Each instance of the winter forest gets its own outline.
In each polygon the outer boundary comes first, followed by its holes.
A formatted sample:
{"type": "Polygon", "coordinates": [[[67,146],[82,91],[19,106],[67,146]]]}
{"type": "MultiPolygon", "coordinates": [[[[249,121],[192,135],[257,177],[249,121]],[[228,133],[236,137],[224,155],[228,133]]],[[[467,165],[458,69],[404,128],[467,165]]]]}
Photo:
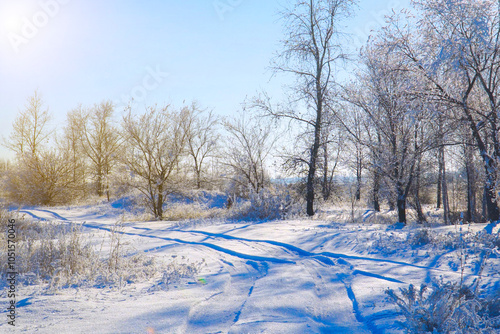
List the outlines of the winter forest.
{"type": "MultiPolygon", "coordinates": [[[[55,124],[41,86],[19,108],[12,124],[4,124],[3,146],[13,155],[0,161],[0,184],[2,232],[0,302],[5,317],[0,323],[0,332],[52,333],[500,333],[500,2],[491,0],[413,0],[410,7],[392,11],[359,49],[352,49],[352,36],[343,28],[360,7],[356,0],[293,0],[280,8],[277,22],[284,34],[269,62],[270,76],[284,80],[280,97],[257,86],[230,116],[197,102],[139,106],[131,101],[123,107],[105,99],[86,106],[75,100],[64,121],[55,124]]],[[[215,6],[227,6],[226,1],[215,1],[215,6]]]]}

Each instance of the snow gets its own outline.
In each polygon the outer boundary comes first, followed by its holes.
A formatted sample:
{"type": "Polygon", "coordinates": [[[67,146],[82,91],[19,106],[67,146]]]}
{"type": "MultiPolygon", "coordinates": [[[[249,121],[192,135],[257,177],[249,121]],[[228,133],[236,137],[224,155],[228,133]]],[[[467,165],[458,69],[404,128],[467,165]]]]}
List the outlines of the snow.
{"type": "MultiPolygon", "coordinates": [[[[314,220],[300,219],[281,221],[256,222],[213,220],[198,220],[182,222],[137,222],[123,210],[122,201],[110,205],[21,209],[19,213],[42,221],[81,222],[85,232],[97,239],[110,231],[118,220],[123,222],[123,239],[137,251],[165,259],[186,257],[191,261],[205,260],[206,264],[195,278],[176,284],[167,290],[158,288],[157,281],[126,284],[120,287],[65,288],[53,293],[48,293],[36,286],[21,286],[17,303],[17,332],[22,333],[403,333],[394,323],[404,320],[395,305],[388,302],[384,293],[387,288],[396,289],[429,282],[438,278],[460,280],[460,261],[457,249],[410,245],[408,237],[419,231],[420,225],[394,229],[382,224],[343,224],[330,220],[327,213],[314,220]]],[[[499,278],[500,256],[493,256],[483,274],[483,287],[494,287],[499,278]]],[[[459,231],[457,226],[438,226],[431,229],[434,236],[445,236],[459,231]]],[[[471,282],[478,274],[472,259],[466,270],[466,279],[471,282]]],[[[475,224],[467,228],[474,232],[485,228],[486,224],[475,224]]],[[[0,332],[10,332],[6,321],[1,321],[0,332]]],[[[3,292],[0,303],[7,305],[8,300],[3,292]]],[[[491,231],[498,234],[498,226],[491,231]]]]}

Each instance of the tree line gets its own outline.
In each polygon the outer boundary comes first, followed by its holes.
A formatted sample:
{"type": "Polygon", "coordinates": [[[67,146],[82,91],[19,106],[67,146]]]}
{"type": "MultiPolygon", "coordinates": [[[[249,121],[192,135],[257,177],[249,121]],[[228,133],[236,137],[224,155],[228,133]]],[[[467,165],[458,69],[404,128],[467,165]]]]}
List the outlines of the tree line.
{"type": "Polygon", "coordinates": [[[311,217],[317,210],[317,202],[330,200],[337,190],[335,176],[339,169],[349,170],[354,186],[352,197],[358,202],[364,197],[375,212],[385,205],[391,210],[397,210],[399,222],[407,223],[407,205],[414,208],[420,221],[426,221],[422,206],[423,199],[432,187],[435,206],[443,209],[445,224],[456,218],[450,207],[449,181],[451,173],[464,177],[466,204],[463,219],[467,221],[499,221],[498,194],[499,135],[500,17],[497,2],[490,0],[413,0],[413,8],[388,16],[386,25],[372,35],[354,63],[346,51],[348,40],[341,27],[342,22],[354,14],[355,0],[299,0],[281,13],[285,34],[279,51],[271,64],[276,74],[282,73],[292,78],[286,89],[287,98],[277,103],[266,91],[245,102],[246,117],[223,119],[195,104],[177,109],[173,107],[148,107],[145,111],[127,110],[120,121],[114,120],[114,106],[108,101],[89,108],[80,107],[68,113],[63,133],[55,139],[48,127],[50,116],[36,92],[14,122],[12,134],[6,145],[16,153],[15,168],[9,169],[4,188],[12,199],[25,203],[50,204],[93,193],[110,198],[111,185],[122,185],[142,192],[154,217],[161,219],[166,196],[189,181],[193,188],[225,187],[220,184],[222,179],[242,196],[259,192],[270,185],[269,156],[280,156],[280,170],[303,179],[297,187],[305,200],[305,212],[311,217]],[[348,82],[340,82],[338,68],[347,62],[354,68],[348,82]],[[276,133],[277,126],[295,134],[284,143],[276,133]]]}
{"type": "Polygon", "coordinates": [[[16,117],[11,134],[3,143],[15,153],[15,160],[3,167],[3,191],[9,200],[16,203],[35,205],[51,205],[64,204],[94,196],[110,199],[112,192],[125,192],[134,189],[143,195],[147,206],[156,219],[162,219],[164,205],[168,195],[184,189],[222,189],[225,183],[233,183],[233,192],[240,194],[258,192],[266,186],[269,179],[264,163],[270,148],[271,127],[260,127],[259,121],[241,119],[236,117],[223,119],[212,112],[201,108],[195,103],[181,108],[152,106],[140,111],[128,109],[119,120],[112,103],[107,100],[87,108],[80,106],[67,113],[66,122],[61,131],[57,132],[50,125],[51,116],[39,93],[35,92],[28,100],[26,106],[16,117]],[[224,137],[220,128],[225,129],[224,137]]]}
{"type": "Polygon", "coordinates": [[[498,205],[498,167],[500,152],[499,132],[500,36],[500,14],[497,1],[487,0],[419,0],[411,2],[413,7],[386,17],[386,25],[372,34],[360,52],[349,82],[340,82],[336,69],[347,57],[345,35],[340,28],[343,19],[352,15],[353,0],[298,1],[283,13],[285,33],[282,49],[273,63],[275,71],[290,74],[296,78],[294,84],[290,85],[288,101],[277,104],[265,93],[254,99],[254,106],[265,116],[297,124],[302,130],[297,140],[295,149],[288,156],[288,164],[294,168],[301,168],[306,175],[307,193],[307,215],[315,214],[314,202],[320,192],[327,199],[330,186],[330,163],[338,160],[335,144],[348,146],[356,184],[355,197],[359,201],[363,174],[371,187],[371,207],[379,212],[382,200],[398,212],[398,222],[407,223],[407,207],[409,200],[417,212],[419,222],[426,220],[421,203],[421,193],[430,168],[437,165],[436,204],[444,209],[444,222],[449,223],[453,219],[450,205],[447,170],[452,162],[448,157],[452,153],[456,172],[462,172],[466,180],[467,207],[463,219],[470,221],[498,221],[500,217],[498,205]],[[482,210],[478,208],[481,198],[482,210]]]}

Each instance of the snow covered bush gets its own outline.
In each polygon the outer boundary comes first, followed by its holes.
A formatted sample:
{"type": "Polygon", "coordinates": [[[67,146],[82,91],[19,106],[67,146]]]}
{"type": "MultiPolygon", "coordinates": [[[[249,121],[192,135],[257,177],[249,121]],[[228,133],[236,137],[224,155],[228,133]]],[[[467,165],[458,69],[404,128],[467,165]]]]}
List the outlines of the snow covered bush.
{"type": "MultiPolygon", "coordinates": [[[[497,257],[499,253],[497,247],[499,235],[493,235],[483,232],[471,233],[469,229],[464,233],[460,226],[457,234],[446,234],[447,240],[453,239],[452,248],[457,257],[458,262],[456,270],[460,270],[460,280],[456,282],[445,281],[441,280],[429,287],[422,285],[419,290],[411,284],[408,289],[402,288],[399,296],[392,288],[386,291],[390,301],[397,305],[406,319],[401,325],[409,333],[498,333],[500,329],[500,292],[482,291],[481,280],[486,265],[490,257],[497,257]],[[476,277],[471,284],[467,285],[465,271],[469,266],[476,277]]],[[[448,243],[441,240],[434,234],[426,230],[419,230],[409,240],[414,240],[413,245],[419,246],[422,244],[443,249],[448,243]]]]}
{"type": "MultiPolygon", "coordinates": [[[[89,242],[81,233],[81,226],[56,223],[46,223],[34,222],[20,218],[16,220],[16,261],[15,265],[20,281],[29,284],[44,282],[54,284],[78,284],[78,280],[92,275],[93,261],[98,259],[89,242]]],[[[5,263],[1,269],[2,276],[6,275],[7,268],[5,263]]],[[[5,237],[3,233],[1,242],[5,244],[5,237]]],[[[4,257],[5,246],[0,252],[4,257]]],[[[2,226],[6,225],[6,221],[2,221],[2,226]]]]}
{"type": "Polygon", "coordinates": [[[416,247],[420,246],[424,246],[430,244],[434,241],[435,236],[433,234],[430,230],[426,228],[421,228],[423,229],[419,229],[415,232],[408,235],[407,242],[411,245],[416,247]]]}
{"type": "Polygon", "coordinates": [[[176,255],[171,262],[164,268],[162,277],[161,284],[163,288],[168,290],[172,284],[180,283],[182,279],[187,279],[195,277],[200,271],[202,267],[206,264],[204,259],[198,262],[189,262],[184,256],[181,258],[182,262],[178,262],[176,255]]]}
{"type": "Polygon", "coordinates": [[[478,333],[498,333],[500,314],[493,312],[487,312],[493,304],[491,300],[479,297],[471,287],[448,282],[439,282],[430,288],[424,285],[417,289],[412,285],[407,288],[400,288],[400,295],[391,289],[386,290],[389,300],[397,305],[405,318],[405,322],[398,324],[404,328],[406,333],[461,333],[465,334],[478,333]]]}
{"type": "Polygon", "coordinates": [[[47,150],[34,156],[30,154],[19,155],[14,166],[7,171],[3,186],[7,194],[9,201],[20,204],[39,205],[46,205],[65,204],[71,201],[74,197],[75,183],[72,177],[71,170],[68,165],[66,157],[54,151],[47,150]]]}
{"type": "Polygon", "coordinates": [[[204,205],[199,203],[175,203],[167,205],[166,209],[164,210],[163,219],[169,221],[175,221],[196,219],[200,219],[213,218],[221,215],[221,209],[212,209],[208,208],[204,205]]]}
{"type": "Polygon", "coordinates": [[[232,214],[232,218],[240,219],[261,220],[273,220],[289,218],[300,213],[302,209],[293,193],[284,186],[273,186],[265,188],[258,193],[254,192],[250,193],[248,201],[243,202],[234,208],[232,214]]]}
{"type": "MultiPolygon", "coordinates": [[[[47,284],[52,290],[70,286],[83,286],[104,285],[115,286],[150,279],[162,270],[162,264],[156,262],[153,258],[141,254],[129,255],[130,252],[122,242],[119,227],[113,228],[108,238],[102,240],[101,251],[107,240],[106,251],[99,253],[92,244],[92,236],[82,232],[82,225],[48,222],[35,222],[19,218],[16,222],[16,269],[20,283],[27,284],[47,284]]],[[[8,270],[5,262],[0,268],[1,276],[5,277],[8,270]]],[[[1,247],[0,256],[6,259],[6,247],[1,247]]],[[[2,244],[6,245],[6,234],[2,232],[1,239],[2,244]]],[[[2,219],[2,226],[6,226],[6,219],[2,219]]]]}

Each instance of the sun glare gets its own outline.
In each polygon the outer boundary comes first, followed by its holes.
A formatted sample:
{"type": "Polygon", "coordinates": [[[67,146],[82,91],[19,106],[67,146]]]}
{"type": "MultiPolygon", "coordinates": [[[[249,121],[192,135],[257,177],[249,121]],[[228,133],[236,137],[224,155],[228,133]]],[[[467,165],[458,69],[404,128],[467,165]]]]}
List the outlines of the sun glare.
{"type": "Polygon", "coordinates": [[[30,20],[30,6],[25,2],[18,2],[8,1],[0,4],[0,19],[2,23],[2,28],[8,33],[19,33],[22,26],[23,19],[30,20]]]}
{"type": "Polygon", "coordinates": [[[61,18],[60,13],[62,13],[66,3],[60,0],[52,1],[37,1],[33,0],[19,1],[8,1],[2,0],[0,3],[0,32],[3,36],[0,40],[1,47],[6,51],[0,56],[2,61],[11,63],[11,69],[16,63],[24,68],[28,65],[38,63],[57,52],[60,42],[63,37],[66,30],[61,28],[61,18]]]}

